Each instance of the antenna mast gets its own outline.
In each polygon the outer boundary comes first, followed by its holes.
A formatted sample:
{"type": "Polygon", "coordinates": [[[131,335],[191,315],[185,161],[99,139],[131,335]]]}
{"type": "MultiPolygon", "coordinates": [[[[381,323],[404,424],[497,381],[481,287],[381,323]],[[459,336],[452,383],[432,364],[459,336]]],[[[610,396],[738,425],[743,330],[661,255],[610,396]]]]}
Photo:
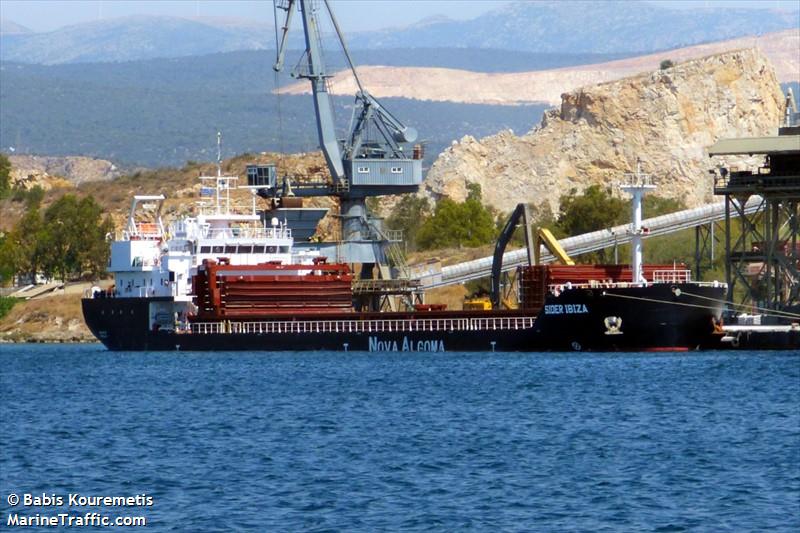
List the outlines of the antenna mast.
{"type": "Polygon", "coordinates": [[[222,162],[221,153],[221,133],[219,130],[217,133],[217,147],[218,151],[217,156],[217,177],[221,177],[222,176],[221,167],[221,160],[222,162]]]}
{"type": "Polygon", "coordinates": [[[631,226],[630,230],[631,235],[632,273],[632,280],[634,284],[640,284],[646,281],[644,278],[642,269],[643,247],[642,241],[645,234],[649,233],[649,229],[642,227],[642,204],[644,195],[656,189],[656,186],[652,184],[650,175],[641,172],[641,160],[637,158],[637,164],[636,173],[626,173],[627,183],[621,186],[621,190],[632,195],[632,201],[631,226]]]}

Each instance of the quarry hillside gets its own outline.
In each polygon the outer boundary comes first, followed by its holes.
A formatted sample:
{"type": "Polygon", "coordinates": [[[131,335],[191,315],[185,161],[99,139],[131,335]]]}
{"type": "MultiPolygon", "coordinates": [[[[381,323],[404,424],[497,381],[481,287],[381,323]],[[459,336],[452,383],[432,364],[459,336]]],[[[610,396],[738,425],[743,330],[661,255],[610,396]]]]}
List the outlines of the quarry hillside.
{"type": "MultiPolygon", "coordinates": [[[[380,66],[362,66],[358,68],[359,78],[375,97],[400,97],[442,102],[455,102],[469,104],[515,105],[544,102],[554,106],[560,103],[562,93],[587,85],[620,79],[658,68],[661,61],[667,59],[680,62],[745,48],[757,48],[773,63],[779,82],[794,82],[800,80],[800,29],[792,29],[759,36],[748,36],[600,63],[524,72],[496,73],[480,72],[451,68],[380,66]]],[[[356,85],[351,73],[346,70],[337,72],[329,82],[331,93],[339,95],[355,94],[356,85]]],[[[296,95],[310,93],[309,83],[302,81],[281,88],[280,93],[296,95]]]]}
{"type": "Polygon", "coordinates": [[[691,207],[713,200],[708,170],[715,164],[708,156],[707,148],[720,138],[774,134],[781,118],[784,103],[775,69],[759,49],[745,49],[691,60],[669,68],[574,90],[563,94],[560,107],[547,111],[539,124],[523,136],[507,131],[478,140],[467,135],[444,151],[433,164],[425,181],[424,193],[433,199],[448,197],[460,201],[466,197],[468,183],[478,183],[482,188],[485,202],[506,212],[522,201],[557,210],[559,197],[574,188],[580,191],[593,184],[612,185],[621,181],[624,173],[634,170],[639,158],[644,172],[651,173],[659,186],[659,196],[682,198],[691,207]]]}
{"type": "MultiPolygon", "coordinates": [[[[664,70],[655,70],[618,80],[580,88],[562,94],[560,107],[548,110],[537,126],[540,116],[531,113],[527,119],[531,129],[521,136],[508,130],[480,139],[465,135],[442,152],[429,169],[422,193],[435,200],[444,196],[463,201],[468,183],[480,183],[485,202],[505,212],[522,200],[558,209],[559,196],[574,188],[580,191],[594,183],[613,184],[634,168],[639,157],[645,171],[653,174],[660,184],[659,195],[683,198],[689,206],[712,201],[708,171],[713,164],[705,150],[719,138],[773,133],[782,113],[783,99],[772,63],[760,49],[746,49],[690,60],[664,70]]],[[[185,168],[138,172],[123,177],[111,162],[80,157],[61,158],[11,155],[13,185],[26,189],[38,184],[45,189],[67,190],[75,186],[84,194],[92,191],[117,220],[124,217],[131,194],[165,192],[172,210],[183,211],[178,204],[196,202],[199,186],[194,179],[201,171],[213,172],[213,165],[189,165],[185,168]]],[[[281,156],[276,154],[244,155],[225,162],[226,170],[243,176],[245,164],[253,162],[278,162],[299,179],[328,174],[319,152],[281,156]]],[[[22,204],[5,206],[10,216],[1,226],[8,228],[21,213],[22,204]]],[[[380,204],[385,216],[394,202],[388,198],[380,204]]],[[[336,202],[321,202],[334,208],[336,202]]]]}
{"type": "MultiPolygon", "coordinates": [[[[485,203],[505,212],[522,200],[557,210],[559,197],[574,188],[579,191],[594,183],[612,185],[634,168],[639,157],[645,170],[658,179],[659,195],[682,198],[690,207],[713,200],[708,172],[714,162],[708,158],[706,149],[719,138],[773,133],[782,113],[783,99],[773,65],[759,49],[745,49],[692,60],[664,69],[562,93],[561,106],[547,111],[541,120],[531,112],[529,132],[519,136],[508,130],[480,139],[465,135],[442,152],[430,167],[421,193],[434,200],[445,196],[460,201],[466,197],[467,183],[480,183],[485,203]]],[[[168,198],[167,215],[182,213],[198,199],[199,186],[195,178],[201,171],[213,172],[213,165],[189,165],[184,168],[137,172],[122,177],[111,162],[79,157],[58,158],[11,155],[13,184],[26,190],[36,184],[51,192],[48,199],[77,186],[80,194],[93,193],[118,222],[124,219],[131,194],[164,192],[168,198]]],[[[243,176],[245,164],[255,162],[279,162],[279,169],[300,179],[328,175],[319,151],[282,156],[272,153],[242,155],[226,162],[224,170],[243,176]]],[[[9,215],[0,225],[0,229],[8,229],[21,214],[22,204],[5,201],[5,210],[9,215]]],[[[381,214],[387,215],[396,198],[386,198],[380,204],[381,214]]],[[[336,202],[320,200],[319,204],[336,209],[336,202]]]]}

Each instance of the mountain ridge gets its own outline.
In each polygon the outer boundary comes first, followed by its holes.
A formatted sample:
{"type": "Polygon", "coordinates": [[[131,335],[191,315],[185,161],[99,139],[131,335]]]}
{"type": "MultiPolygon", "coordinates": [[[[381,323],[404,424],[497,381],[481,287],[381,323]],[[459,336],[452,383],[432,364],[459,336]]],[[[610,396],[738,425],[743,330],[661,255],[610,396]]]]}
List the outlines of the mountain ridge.
{"type": "Polygon", "coordinates": [[[0,35],[32,34],[34,31],[10,19],[0,18],[0,35]]]}
{"type": "MultiPolygon", "coordinates": [[[[382,49],[411,47],[420,48],[454,47],[483,49],[490,48],[541,53],[644,53],[736,37],[744,34],[773,32],[800,26],[800,11],[779,11],[768,9],[738,9],[716,8],[688,10],[670,9],[644,2],[633,4],[629,1],[609,0],[603,2],[569,1],[515,2],[468,20],[447,20],[446,15],[423,18],[410,26],[363,32],[351,32],[347,39],[351,48],[382,49]]],[[[178,17],[149,16],[107,19],[68,26],[49,32],[0,33],[0,60],[49,64],[95,61],[121,61],[162,57],[179,57],[226,51],[253,49],[274,49],[274,25],[266,21],[251,21],[210,17],[178,17]]],[[[302,46],[302,32],[295,26],[289,37],[291,46],[302,46]]],[[[323,40],[328,44],[333,44],[330,34],[326,33],[323,40]]]]}
{"type": "Polygon", "coordinates": [[[227,27],[223,24],[212,24],[199,18],[191,18],[162,16],[132,15],[123,17],[73,24],[48,32],[24,34],[0,35],[0,60],[40,64],[51,64],[85,62],[112,62],[171,57],[182,57],[245,49],[267,49],[273,41],[272,27],[264,23],[264,32],[240,32],[241,26],[227,27]]]}
{"type": "Polygon", "coordinates": [[[444,42],[452,46],[470,48],[496,48],[545,52],[570,51],[619,52],[635,50],[644,53],[736,37],[744,34],[773,32],[800,26],[800,10],[784,11],[769,9],[743,9],[715,8],[688,10],[671,9],[645,2],[632,2],[625,0],[590,1],[574,0],[569,2],[514,2],[467,21],[452,21],[395,31],[381,30],[356,34],[349,42],[353,47],[382,48],[397,46],[401,43],[432,47],[444,42]]]}

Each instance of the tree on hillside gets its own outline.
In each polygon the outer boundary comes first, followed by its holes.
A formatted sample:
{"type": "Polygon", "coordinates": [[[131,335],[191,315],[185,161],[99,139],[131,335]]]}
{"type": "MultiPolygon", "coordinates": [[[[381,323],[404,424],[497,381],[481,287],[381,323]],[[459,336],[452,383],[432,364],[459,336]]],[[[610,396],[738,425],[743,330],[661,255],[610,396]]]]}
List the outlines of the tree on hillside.
{"type": "Polygon", "coordinates": [[[664,198],[650,194],[650,195],[645,196],[643,203],[643,217],[649,218],[671,213],[686,209],[686,204],[682,199],[670,198],[664,198]]]}
{"type": "Polygon", "coordinates": [[[79,200],[74,194],[66,194],[45,210],[43,220],[44,229],[41,235],[42,243],[46,251],[43,266],[46,273],[57,274],[63,280],[80,277],[85,271],[94,276],[105,270],[109,252],[105,237],[107,233],[113,231],[113,224],[109,218],[102,219],[102,209],[91,196],[79,200]]]}
{"type": "Polygon", "coordinates": [[[4,154],[0,153],[0,199],[5,198],[9,193],[11,188],[10,177],[11,165],[8,157],[4,154]]]}
{"type": "Polygon", "coordinates": [[[430,216],[430,206],[428,200],[423,197],[409,194],[403,196],[401,200],[397,203],[391,214],[386,221],[387,227],[394,230],[401,230],[407,249],[411,250],[415,250],[417,246],[417,237],[424,220],[430,216]]]}
{"type": "Polygon", "coordinates": [[[0,233],[0,286],[8,286],[13,277],[15,272],[15,267],[13,257],[12,258],[13,249],[10,238],[10,234],[4,234],[0,233]]]}
{"type": "Polygon", "coordinates": [[[468,198],[463,203],[458,203],[448,198],[440,200],[435,209],[433,216],[424,221],[418,233],[418,244],[421,249],[441,248],[454,246],[461,247],[474,247],[493,242],[497,232],[492,212],[481,203],[481,190],[479,184],[468,184],[468,198]]]}
{"type": "MultiPolygon", "coordinates": [[[[561,197],[557,225],[564,235],[573,236],[603,229],[626,222],[628,218],[627,202],[619,198],[613,197],[609,191],[597,185],[591,185],[579,196],[573,188],[569,194],[561,197]]],[[[604,249],[594,254],[584,254],[580,259],[585,262],[605,262],[607,258],[604,249]]]]}
{"type": "MultiPolygon", "coordinates": [[[[579,196],[573,188],[568,195],[562,196],[560,200],[561,204],[556,225],[559,232],[558,237],[573,236],[599,230],[630,222],[630,198],[617,198],[611,195],[611,191],[603,188],[598,185],[592,185],[579,196]]],[[[678,211],[686,208],[685,204],[681,199],[664,198],[653,195],[648,195],[644,197],[643,208],[643,217],[650,218],[678,211]]],[[[606,251],[600,251],[596,253],[583,255],[578,259],[583,262],[607,262],[606,251]]]]}
{"type": "Polygon", "coordinates": [[[579,196],[574,188],[569,194],[561,197],[557,225],[568,237],[602,229],[625,222],[628,216],[627,203],[622,199],[613,197],[610,192],[598,185],[591,185],[579,196]]]}
{"type": "Polygon", "coordinates": [[[41,213],[37,203],[28,209],[3,242],[2,257],[3,267],[12,270],[13,274],[26,274],[33,280],[42,267],[45,253],[43,241],[43,225],[41,213]]]}

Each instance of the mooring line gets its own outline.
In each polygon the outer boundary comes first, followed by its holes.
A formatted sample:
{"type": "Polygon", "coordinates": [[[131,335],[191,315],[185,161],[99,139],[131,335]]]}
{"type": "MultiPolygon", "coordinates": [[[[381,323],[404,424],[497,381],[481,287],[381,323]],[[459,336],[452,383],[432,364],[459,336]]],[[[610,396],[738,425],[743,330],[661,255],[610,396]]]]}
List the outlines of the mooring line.
{"type": "MultiPolygon", "coordinates": [[[[710,306],[686,303],[682,302],[674,302],[649,298],[603,292],[603,295],[626,299],[645,301],[647,302],[690,307],[713,310],[716,308],[710,306]]],[[[785,316],[767,313],[762,313],[766,316],[774,316],[784,318],[788,318],[785,316]]],[[[724,302],[710,298],[706,298],[719,303],[724,303],[724,302]]],[[[692,296],[691,294],[682,292],[682,294],[686,294],[692,296]]]]}
{"type": "Polygon", "coordinates": [[[778,316],[783,316],[789,318],[800,318],[800,314],[792,313],[787,311],[777,310],[773,310],[756,306],[749,306],[745,304],[729,302],[692,293],[687,292],[682,290],[681,293],[690,296],[701,299],[724,303],[724,304],[743,308],[761,311],[778,316]]]}
{"type": "Polygon", "coordinates": [[[661,303],[665,304],[683,306],[706,309],[714,310],[715,308],[710,306],[704,305],[692,304],[681,302],[674,302],[649,298],[640,297],[604,292],[603,293],[604,296],[611,296],[619,298],[643,301],[654,303],[661,303]]]}

